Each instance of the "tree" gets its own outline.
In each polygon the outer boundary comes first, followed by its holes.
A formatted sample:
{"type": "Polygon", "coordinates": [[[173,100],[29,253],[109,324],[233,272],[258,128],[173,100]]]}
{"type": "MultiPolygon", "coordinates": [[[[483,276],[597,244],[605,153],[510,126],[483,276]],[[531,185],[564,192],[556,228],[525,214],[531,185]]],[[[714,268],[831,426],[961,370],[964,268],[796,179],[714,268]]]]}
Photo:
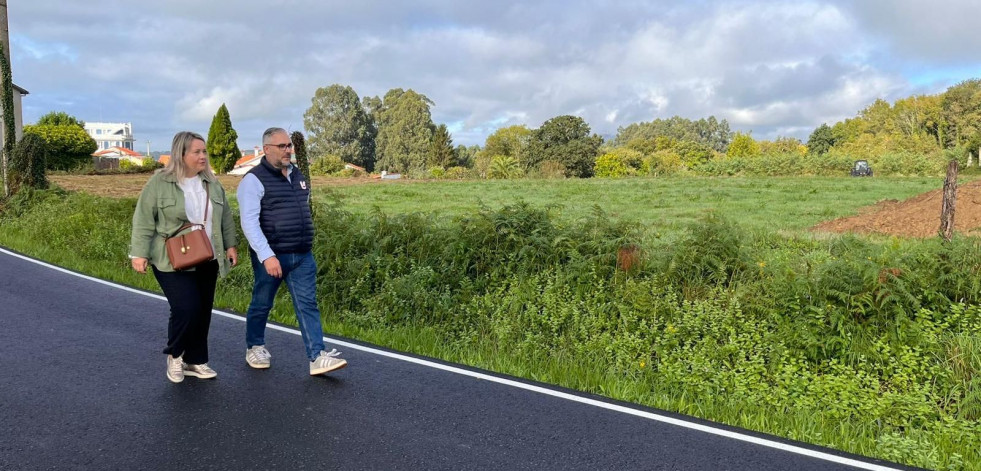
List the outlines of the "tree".
{"type": "Polygon", "coordinates": [[[636,175],[642,167],[644,155],[640,152],[629,148],[624,147],[620,148],[615,148],[596,159],[595,174],[597,177],[616,178],[632,175],[636,175]]]}
{"type": "Polygon", "coordinates": [[[377,167],[392,172],[406,172],[412,170],[423,170],[427,162],[427,156],[434,128],[429,109],[434,103],[426,97],[412,90],[404,90],[400,88],[389,90],[379,105],[378,98],[365,99],[376,118],[378,130],[376,141],[377,167]]]}
{"type": "Polygon", "coordinates": [[[26,125],[24,129],[24,134],[36,134],[44,140],[48,149],[47,170],[71,170],[91,160],[91,154],[97,150],[98,146],[94,139],[81,127],[74,125],[26,125]]]}
{"type": "Polygon", "coordinates": [[[54,125],[58,126],[65,125],[72,125],[80,127],[84,130],[85,123],[73,116],[65,112],[58,112],[52,111],[39,118],[36,124],[41,125],[54,125]]]}
{"type": "Polygon", "coordinates": [[[219,173],[226,173],[234,167],[235,162],[243,156],[237,145],[237,133],[232,126],[229,113],[224,102],[219,108],[213,119],[208,133],[207,148],[212,167],[219,173]]]}
{"type": "MultiPolygon", "coordinates": [[[[693,168],[711,160],[717,153],[706,145],[697,142],[685,140],[675,141],[669,145],[658,145],[658,152],[669,151],[678,156],[683,164],[688,168],[693,168]]],[[[670,143],[673,141],[667,140],[660,140],[661,143],[670,143]]]]}
{"type": "Polygon", "coordinates": [[[483,151],[493,155],[501,155],[513,157],[519,162],[523,161],[525,157],[525,153],[532,137],[533,131],[529,129],[524,125],[515,125],[501,128],[500,128],[487,137],[483,151]]]}
{"type": "Polygon", "coordinates": [[[473,168],[475,163],[475,155],[482,150],[479,145],[465,146],[461,144],[456,147],[455,152],[457,163],[460,166],[468,168],[473,168]]]}
{"type": "Polygon", "coordinates": [[[811,134],[806,145],[809,153],[815,155],[825,155],[835,143],[835,138],[831,127],[824,123],[817,127],[811,134]]]}
{"type": "Polygon", "coordinates": [[[456,165],[456,158],[454,149],[452,145],[452,139],[447,127],[445,124],[441,124],[434,129],[430,147],[430,151],[428,167],[441,167],[445,169],[450,167],[456,165]]]}
{"type": "Polygon", "coordinates": [[[753,157],[761,155],[761,149],[759,144],[754,140],[750,134],[737,132],[733,138],[726,153],[727,157],[732,158],[736,158],[753,157]]]}
{"type": "Polygon", "coordinates": [[[535,131],[528,147],[525,160],[523,164],[526,169],[535,169],[544,161],[555,161],[560,163],[566,168],[566,176],[573,176],[583,178],[592,176],[596,158],[599,148],[602,143],[602,138],[594,134],[590,137],[590,127],[582,118],[570,115],[564,115],[550,119],[535,131]]]}
{"type": "Polygon", "coordinates": [[[726,152],[732,137],[732,133],[726,120],[718,120],[713,116],[695,121],[676,116],[669,119],[656,119],[650,122],[634,123],[618,129],[618,133],[613,142],[614,146],[621,147],[636,139],[652,140],[662,136],[680,141],[688,141],[701,144],[717,152],[726,152]]]}
{"type": "Polygon", "coordinates": [[[981,128],[981,79],[974,79],[962,82],[949,88],[943,95],[941,102],[942,109],[943,131],[945,137],[944,148],[967,144],[981,128]]]}
{"type": "Polygon", "coordinates": [[[791,137],[778,137],[772,141],[758,141],[761,155],[788,155],[805,156],[807,153],[807,147],[803,145],[799,139],[791,137]]]}
{"type": "Polygon", "coordinates": [[[304,114],[304,125],[309,135],[310,149],[313,155],[318,157],[326,154],[337,155],[344,161],[372,170],[375,163],[375,140],[377,132],[374,121],[367,110],[368,102],[362,104],[357,94],[352,87],[334,84],[316,90],[311,105],[304,114]]]}
{"type": "Polygon", "coordinates": [[[48,150],[45,141],[36,134],[25,134],[15,147],[10,164],[12,187],[25,187],[43,189],[48,187],[45,170],[48,150]]]}
{"type": "Polygon", "coordinates": [[[304,137],[302,133],[298,131],[294,131],[290,136],[290,139],[294,147],[294,154],[300,171],[307,181],[310,182],[310,161],[307,152],[304,137]]]}

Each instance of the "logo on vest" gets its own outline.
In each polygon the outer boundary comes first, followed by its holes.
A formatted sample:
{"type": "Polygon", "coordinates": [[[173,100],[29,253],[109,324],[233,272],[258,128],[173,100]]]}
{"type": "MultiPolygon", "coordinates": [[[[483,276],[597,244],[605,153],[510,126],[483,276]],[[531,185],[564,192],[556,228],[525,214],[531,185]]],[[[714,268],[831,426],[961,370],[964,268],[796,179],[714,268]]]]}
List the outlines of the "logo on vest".
{"type": "Polygon", "coordinates": [[[299,181],[301,188],[302,189],[306,190],[307,188],[307,186],[306,181],[299,181]]]}

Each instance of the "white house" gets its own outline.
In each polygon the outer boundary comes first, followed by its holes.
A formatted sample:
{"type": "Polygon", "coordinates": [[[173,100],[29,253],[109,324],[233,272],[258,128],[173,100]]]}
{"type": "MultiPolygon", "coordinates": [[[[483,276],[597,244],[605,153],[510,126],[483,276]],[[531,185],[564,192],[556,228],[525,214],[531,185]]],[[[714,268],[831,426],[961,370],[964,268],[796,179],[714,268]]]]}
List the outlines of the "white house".
{"type": "Polygon", "coordinates": [[[241,176],[246,174],[254,167],[259,164],[260,160],[264,155],[261,151],[260,147],[256,146],[250,154],[248,151],[242,151],[243,156],[238,160],[236,162],[232,170],[227,173],[230,175],[234,175],[241,176]]]}
{"type": "Polygon", "coordinates": [[[92,122],[85,122],[85,131],[95,140],[98,145],[98,150],[106,150],[112,147],[118,147],[126,149],[133,150],[135,140],[133,136],[131,123],[114,123],[92,122]]]}
{"type": "MultiPolygon", "coordinates": [[[[12,83],[13,87],[13,100],[15,129],[15,140],[19,140],[22,136],[23,121],[22,118],[22,96],[30,94],[28,91],[12,83]]],[[[4,134],[3,126],[0,126],[0,143],[2,143],[4,138],[4,134]]]]}

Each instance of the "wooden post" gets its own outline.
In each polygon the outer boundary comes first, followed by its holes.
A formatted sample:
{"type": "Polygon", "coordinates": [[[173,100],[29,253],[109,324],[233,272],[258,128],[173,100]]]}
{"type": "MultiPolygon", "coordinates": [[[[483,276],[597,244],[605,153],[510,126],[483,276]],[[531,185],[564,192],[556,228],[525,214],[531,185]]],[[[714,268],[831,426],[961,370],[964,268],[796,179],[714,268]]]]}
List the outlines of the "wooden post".
{"type": "Polygon", "coordinates": [[[954,226],[954,218],[956,198],[958,165],[956,160],[950,160],[943,188],[943,198],[941,212],[940,236],[948,243],[952,237],[954,226]]]}

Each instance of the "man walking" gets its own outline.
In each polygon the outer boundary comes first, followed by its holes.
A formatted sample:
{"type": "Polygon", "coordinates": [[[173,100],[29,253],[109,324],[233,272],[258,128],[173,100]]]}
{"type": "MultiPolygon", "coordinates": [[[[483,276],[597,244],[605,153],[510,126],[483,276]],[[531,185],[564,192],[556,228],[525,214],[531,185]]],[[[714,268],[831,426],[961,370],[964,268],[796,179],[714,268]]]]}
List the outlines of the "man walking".
{"type": "Polygon", "coordinates": [[[286,130],[279,128],[270,128],[263,133],[262,142],[265,155],[256,166],[243,177],[237,191],[242,227],[250,246],[249,250],[254,276],[253,295],[247,312],[246,339],[247,344],[246,361],[251,367],[260,369],[269,368],[271,364],[271,355],[265,347],[264,334],[269,313],[281,282],[285,280],[293,302],[295,312],[310,365],[310,375],[319,375],[345,367],[347,363],[336,350],[325,351],[321,321],[316,295],[316,264],[311,251],[314,231],[309,202],[310,188],[298,168],[291,163],[293,146],[286,130]]]}

